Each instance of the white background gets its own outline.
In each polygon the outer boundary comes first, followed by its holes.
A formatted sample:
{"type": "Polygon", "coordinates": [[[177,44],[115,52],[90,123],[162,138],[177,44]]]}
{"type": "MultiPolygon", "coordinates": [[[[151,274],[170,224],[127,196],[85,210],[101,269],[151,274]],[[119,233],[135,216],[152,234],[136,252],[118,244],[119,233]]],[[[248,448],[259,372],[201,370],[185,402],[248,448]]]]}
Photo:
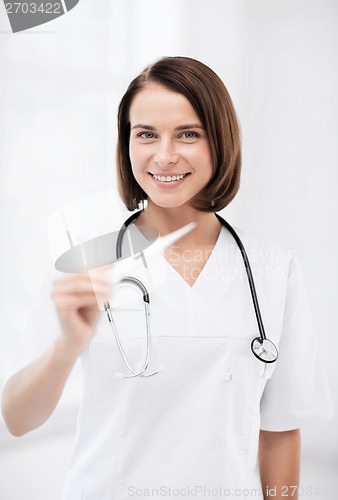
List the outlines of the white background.
{"type": "MultiPolygon", "coordinates": [[[[337,284],[338,276],[337,261],[338,73],[338,2],[334,0],[104,0],[82,0],[66,16],[26,32],[12,34],[3,4],[0,4],[0,57],[1,77],[0,153],[1,315],[0,346],[0,385],[4,378],[50,258],[46,228],[47,219],[56,209],[77,198],[115,185],[116,107],[128,83],[146,64],[163,55],[185,55],[198,58],[213,68],[222,78],[230,91],[241,123],[243,142],[243,172],[240,193],[222,215],[236,226],[255,232],[287,248],[296,249],[302,263],[310,301],[332,390],[337,393],[337,284]]],[[[0,500],[58,500],[73,440],[79,387],[77,370],[58,411],[44,427],[22,438],[12,438],[0,423],[0,500]]],[[[337,419],[303,429],[302,480],[304,498],[337,499],[338,487],[334,472],[338,466],[337,419]]]]}

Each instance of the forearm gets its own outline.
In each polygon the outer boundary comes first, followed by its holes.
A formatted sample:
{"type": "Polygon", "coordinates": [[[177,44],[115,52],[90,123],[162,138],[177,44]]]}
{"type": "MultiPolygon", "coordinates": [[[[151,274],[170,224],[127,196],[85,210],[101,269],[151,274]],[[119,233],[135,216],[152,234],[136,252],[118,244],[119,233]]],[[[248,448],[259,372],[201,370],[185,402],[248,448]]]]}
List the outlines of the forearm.
{"type": "Polygon", "coordinates": [[[273,498],[279,500],[287,498],[298,499],[298,492],[300,468],[300,431],[297,429],[284,432],[275,432],[261,431],[260,436],[260,443],[259,454],[261,481],[263,490],[264,498],[267,499],[273,498]]]}
{"type": "Polygon", "coordinates": [[[2,412],[8,429],[14,436],[20,436],[40,426],[51,415],[57,404],[60,398],[67,380],[77,358],[77,354],[69,352],[60,338],[44,355],[18,372],[9,379],[4,388],[2,400],[2,412]]]}

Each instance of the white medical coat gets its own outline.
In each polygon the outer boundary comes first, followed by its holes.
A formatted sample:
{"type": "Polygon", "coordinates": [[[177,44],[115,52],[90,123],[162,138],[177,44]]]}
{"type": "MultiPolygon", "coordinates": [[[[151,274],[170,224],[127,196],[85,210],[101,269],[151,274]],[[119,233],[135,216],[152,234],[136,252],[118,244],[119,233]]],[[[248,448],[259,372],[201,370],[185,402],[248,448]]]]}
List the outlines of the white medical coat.
{"type": "MultiPolygon", "coordinates": [[[[284,431],[301,427],[307,420],[332,417],[332,405],[325,376],[318,355],[317,342],[305,296],[299,264],[295,255],[239,233],[250,259],[266,334],[279,347],[279,358],[275,364],[265,364],[254,357],[250,348],[251,340],[259,334],[244,265],[236,243],[226,229],[222,228],[215,247],[192,288],[161,255],[166,276],[160,285],[152,289],[150,296],[151,357],[148,372],[159,369],[159,374],[150,377],[124,378],[119,375],[128,371],[123,362],[104,312],[98,325],[96,335],[81,357],[84,383],[74,451],[68,471],[62,500],[123,500],[134,498],[196,497],[207,500],[229,496],[240,498],[257,497],[261,491],[258,461],[259,430],[284,431]]],[[[145,353],[145,318],[138,291],[133,288],[130,292],[130,301],[115,308],[114,314],[117,330],[133,366],[141,368],[145,353]]],[[[46,322],[51,333],[51,319],[55,312],[50,298],[49,304],[37,305],[15,366],[23,366],[33,354],[27,347],[34,344],[33,337],[43,330],[44,340],[37,342],[41,348],[53,339],[46,339],[46,322]]],[[[59,335],[59,326],[54,326],[54,335],[59,335]]],[[[148,262],[150,276],[152,263],[148,262]]]]}

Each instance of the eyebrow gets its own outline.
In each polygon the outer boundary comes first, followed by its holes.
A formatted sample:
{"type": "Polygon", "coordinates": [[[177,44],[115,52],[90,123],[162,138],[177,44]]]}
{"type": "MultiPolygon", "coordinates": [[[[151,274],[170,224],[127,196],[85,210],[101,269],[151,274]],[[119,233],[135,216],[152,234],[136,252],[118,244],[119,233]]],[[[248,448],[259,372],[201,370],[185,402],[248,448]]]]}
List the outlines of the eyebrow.
{"type": "MultiPolygon", "coordinates": [[[[179,131],[196,128],[200,129],[204,129],[204,127],[200,124],[197,123],[193,124],[189,124],[181,125],[177,127],[173,130],[178,131],[179,131]]],[[[133,126],[131,130],[138,128],[141,128],[145,130],[154,131],[156,130],[156,128],[152,126],[144,124],[137,124],[133,126]]]]}

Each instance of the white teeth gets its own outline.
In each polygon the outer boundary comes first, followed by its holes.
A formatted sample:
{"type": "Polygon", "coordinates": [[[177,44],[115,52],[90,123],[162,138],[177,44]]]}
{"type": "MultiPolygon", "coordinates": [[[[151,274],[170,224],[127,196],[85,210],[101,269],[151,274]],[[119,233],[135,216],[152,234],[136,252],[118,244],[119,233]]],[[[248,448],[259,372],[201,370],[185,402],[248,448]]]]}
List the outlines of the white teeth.
{"type": "Polygon", "coordinates": [[[176,181],[182,179],[186,174],[179,175],[175,176],[162,176],[154,175],[153,173],[154,178],[157,180],[168,182],[176,181]]]}

